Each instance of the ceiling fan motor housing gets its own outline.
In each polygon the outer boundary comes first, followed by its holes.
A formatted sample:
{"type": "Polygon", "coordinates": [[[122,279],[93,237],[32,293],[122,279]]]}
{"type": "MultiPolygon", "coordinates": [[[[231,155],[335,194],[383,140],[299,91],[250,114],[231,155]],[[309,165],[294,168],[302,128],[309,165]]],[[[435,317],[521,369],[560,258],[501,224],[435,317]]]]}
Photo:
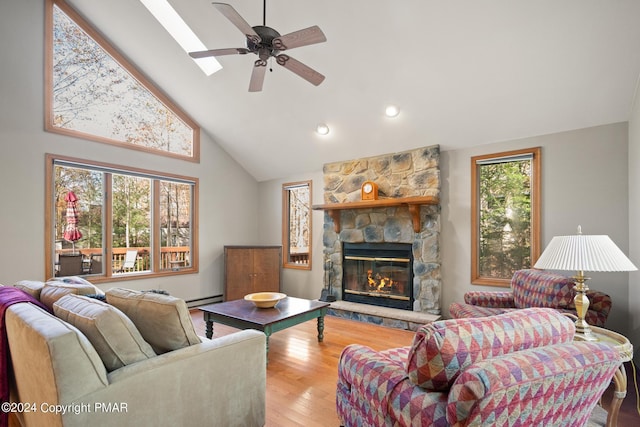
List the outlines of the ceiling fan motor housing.
{"type": "Polygon", "coordinates": [[[256,43],[248,37],[247,40],[247,48],[252,51],[256,52],[260,50],[261,48],[265,48],[269,50],[271,55],[274,56],[278,54],[279,50],[273,48],[273,39],[280,37],[280,33],[273,29],[269,27],[265,26],[254,26],[253,28],[255,32],[259,35],[261,39],[261,43],[256,43]]]}

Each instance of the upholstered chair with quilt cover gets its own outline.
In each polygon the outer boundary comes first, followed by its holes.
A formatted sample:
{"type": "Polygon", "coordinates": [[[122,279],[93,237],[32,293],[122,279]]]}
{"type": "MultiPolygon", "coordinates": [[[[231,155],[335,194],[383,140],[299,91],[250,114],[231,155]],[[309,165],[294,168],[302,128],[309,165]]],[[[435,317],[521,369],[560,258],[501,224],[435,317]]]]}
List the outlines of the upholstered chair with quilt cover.
{"type": "MultiPolygon", "coordinates": [[[[537,269],[525,269],[514,272],[511,282],[511,291],[473,291],[465,293],[464,298],[465,303],[452,303],[449,308],[450,314],[452,318],[485,317],[523,308],[540,307],[552,308],[561,312],[576,315],[575,305],[573,300],[575,295],[574,282],[572,278],[559,274],[537,269]]],[[[590,325],[604,327],[606,321],[612,305],[612,301],[609,295],[598,291],[590,290],[587,293],[590,303],[585,319],[590,325]]]]}
{"type": "Polygon", "coordinates": [[[530,308],[485,318],[452,319],[439,321],[422,326],[416,333],[411,346],[378,351],[354,343],[343,350],[339,363],[336,400],[337,410],[342,425],[347,427],[410,426],[414,427],[429,426],[584,426],[595,406],[612,379],[621,362],[618,352],[610,346],[597,342],[573,342],[575,328],[572,320],[555,310],[547,308],[530,308]]]}

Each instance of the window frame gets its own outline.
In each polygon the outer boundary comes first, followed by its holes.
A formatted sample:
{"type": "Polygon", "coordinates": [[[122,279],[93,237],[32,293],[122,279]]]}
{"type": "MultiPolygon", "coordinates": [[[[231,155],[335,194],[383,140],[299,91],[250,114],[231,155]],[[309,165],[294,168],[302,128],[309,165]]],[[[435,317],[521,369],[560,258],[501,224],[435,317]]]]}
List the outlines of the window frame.
{"type": "Polygon", "coordinates": [[[198,163],[200,162],[200,126],[183,111],[164,93],[159,89],[141,72],[134,66],[79,14],[63,0],[46,0],[45,16],[45,130],[51,132],[88,140],[109,144],[115,146],[198,163]],[[54,126],[53,91],[53,30],[54,6],[58,7],[103,49],[114,60],[169,110],[183,121],[193,131],[192,142],[192,155],[186,155],[143,146],[71,129],[54,126]]]}
{"type": "MultiPolygon", "coordinates": [[[[54,177],[56,162],[67,163],[72,166],[100,169],[106,174],[110,173],[145,176],[153,179],[151,187],[151,222],[152,226],[150,248],[152,255],[151,270],[132,274],[116,274],[112,273],[111,257],[106,256],[103,262],[103,274],[90,276],[92,283],[111,282],[198,273],[199,269],[199,245],[198,241],[199,229],[198,211],[199,201],[199,179],[180,175],[89,160],[47,153],[45,168],[45,262],[44,271],[47,278],[55,277],[53,248],[55,248],[54,209],[54,177]],[[192,224],[190,225],[191,233],[190,265],[176,269],[160,269],[160,258],[161,246],[159,218],[160,213],[159,188],[159,180],[166,180],[192,183],[193,189],[191,208],[192,224]]],[[[109,179],[104,183],[103,210],[103,254],[111,254],[113,249],[112,234],[112,195],[111,180],[109,179]]]]}
{"type": "Polygon", "coordinates": [[[479,257],[480,233],[479,227],[480,213],[480,166],[479,162],[495,161],[519,157],[531,154],[531,219],[531,244],[530,248],[531,268],[540,256],[541,250],[540,244],[541,228],[540,224],[541,210],[541,146],[482,155],[471,157],[471,284],[478,285],[504,287],[510,287],[511,278],[502,278],[484,277],[480,275],[479,257]]]}
{"type": "Polygon", "coordinates": [[[283,268],[303,270],[312,270],[312,224],[313,220],[312,213],[312,180],[292,182],[282,184],[282,255],[283,268]],[[309,242],[307,262],[303,264],[290,262],[291,257],[289,241],[290,231],[290,223],[289,208],[291,189],[303,186],[307,186],[309,191],[309,202],[307,207],[308,211],[308,228],[309,242]]]}

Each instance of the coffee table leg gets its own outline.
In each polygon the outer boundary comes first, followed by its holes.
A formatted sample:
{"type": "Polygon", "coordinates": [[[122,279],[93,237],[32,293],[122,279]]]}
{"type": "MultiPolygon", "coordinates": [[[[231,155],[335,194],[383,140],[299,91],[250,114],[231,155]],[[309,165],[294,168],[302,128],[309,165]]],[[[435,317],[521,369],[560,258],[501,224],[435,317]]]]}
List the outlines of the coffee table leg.
{"type": "Polygon", "coordinates": [[[322,315],[317,318],[317,320],[318,342],[322,342],[324,337],[323,335],[324,329],[324,316],[322,315]]]}
{"type": "Polygon", "coordinates": [[[271,330],[268,328],[263,332],[265,333],[266,343],[266,362],[268,365],[269,355],[269,339],[271,334],[271,330]]]}
{"type": "Polygon", "coordinates": [[[213,335],[213,321],[207,320],[206,323],[206,337],[209,339],[211,339],[213,335]]]}

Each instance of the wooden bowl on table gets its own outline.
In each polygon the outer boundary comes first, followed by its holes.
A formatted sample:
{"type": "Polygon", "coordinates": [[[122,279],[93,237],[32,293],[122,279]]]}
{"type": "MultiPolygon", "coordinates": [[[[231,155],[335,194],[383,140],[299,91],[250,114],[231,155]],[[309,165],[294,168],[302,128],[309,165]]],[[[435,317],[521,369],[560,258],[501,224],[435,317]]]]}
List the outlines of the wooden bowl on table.
{"type": "Polygon", "coordinates": [[[249,294],[244,297],[245,300],[250,301],[258,308],[272,308],[276,306],[279,301],[287,297],[287,295],[283,293],[271,292],[259,292],[255,293],[249,294]]]}

